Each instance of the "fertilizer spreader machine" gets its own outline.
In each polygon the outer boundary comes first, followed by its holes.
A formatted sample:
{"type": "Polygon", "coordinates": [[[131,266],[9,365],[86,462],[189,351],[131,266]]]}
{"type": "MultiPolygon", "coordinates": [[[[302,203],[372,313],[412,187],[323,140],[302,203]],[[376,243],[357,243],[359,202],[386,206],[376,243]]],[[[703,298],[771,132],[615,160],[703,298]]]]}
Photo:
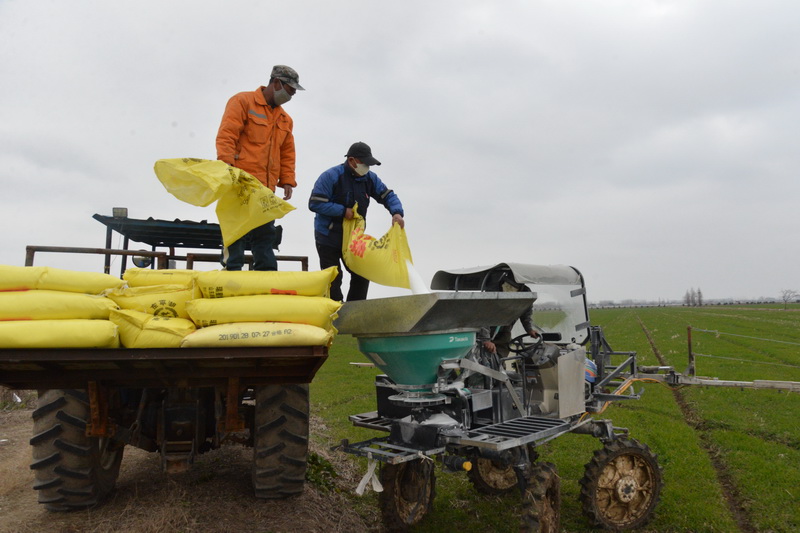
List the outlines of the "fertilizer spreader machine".
{"type": "Polygon", "coordinates": [[[611,421],[587,416],[602,409],[609,401],[639,398],[626,392],[638,371],[634,352],[613,352],[600,329],[589,324],[583,276],[572,267],[501,264],[492,267],[436,272],[431,293],[346,303],[335,326],[357,338],[359,348],[382,373],[375,378],[377,410],[350,416],[353,425],[381,431],[387,435],[356,443],[342,442],[341,450],[370,459],[361,489],[371,481],[378,492],[385,525],[392,529],[403,529],[420,522],[432,506],[435,484],[435,461],[449,471],[465,471],[478,492],[495,495],[520,489],[523,498],[522,525],[527,531],[559,531],[560,484],[556,466],[536,459],[538,446],[569,432],[597,437],[604,447],[595,453],[581,481],[583,510],[593,524],[611,529],[636,528],[648,522],[658,501],[662,483],[660,466],[648,447],[627,436],[627,429],[614,427],[611,421]],[[476,340],[476,333],[516,322],[532,306],[537,337],[524,333],[512,338],[507,356],[484,349],[476,340]],[[623,362],[612,366],[612,356],[623,362]]]}

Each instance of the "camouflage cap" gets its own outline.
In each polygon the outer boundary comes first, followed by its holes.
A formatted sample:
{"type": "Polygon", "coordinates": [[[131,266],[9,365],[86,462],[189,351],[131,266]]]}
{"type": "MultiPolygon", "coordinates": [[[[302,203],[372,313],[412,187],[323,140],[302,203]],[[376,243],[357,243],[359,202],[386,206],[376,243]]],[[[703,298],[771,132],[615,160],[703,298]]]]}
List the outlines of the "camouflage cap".
{"type": "Polygon", "coordinates": [[[289,66],[283,65],[275,65],[272,70],[270,78],[276,78],[287,84],[297,90],[305,90],[299,83],[299,76],[297,72],[289,66]]]}

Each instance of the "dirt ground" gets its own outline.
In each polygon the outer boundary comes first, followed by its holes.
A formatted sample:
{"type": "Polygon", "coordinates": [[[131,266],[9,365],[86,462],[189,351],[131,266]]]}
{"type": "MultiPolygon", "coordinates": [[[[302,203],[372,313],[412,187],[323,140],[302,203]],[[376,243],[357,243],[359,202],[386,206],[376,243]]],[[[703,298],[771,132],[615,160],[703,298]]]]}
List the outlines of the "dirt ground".
{"type": "MultiPolygon", "coordinates": [[[[343,532],[352,533],[380,531],[378,515],[361,517],[354,511],[350,500],[339,491],[326,492],[308,483],[303,494],[293,499],[277,501],[260,501],[253,496],[250,475],[252,449],[234,445],[200,455],[189,473],[169,476],[161,472],[159,455],[126,446],[116,490],[102,505],[90,510],[65,513],[50,513],[37,503],[37,493],[32,488],[34,475],[29,468],[31,453],[29,444],[32,428],[31,409],[0,410],[0,533],[54,532],[59,533],[95,533],[113,531],[125,531],[130,533],[187,532],[221,533],[234,531],[261,532],[343,532]]],[[[333,463],[340,477],[336,480],[342,491],[351,491],[358,481],[358,473],[325,449],[315,446],[312,441],[311,450],[333,463]]]]}

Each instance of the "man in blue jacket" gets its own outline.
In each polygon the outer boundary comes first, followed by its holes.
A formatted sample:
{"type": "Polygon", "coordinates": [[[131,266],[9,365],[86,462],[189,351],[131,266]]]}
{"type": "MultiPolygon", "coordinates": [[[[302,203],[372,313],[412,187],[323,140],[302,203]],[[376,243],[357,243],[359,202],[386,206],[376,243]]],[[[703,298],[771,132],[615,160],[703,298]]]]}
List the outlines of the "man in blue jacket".
{"type": "MultiPolygon", "coordinates": [[[[309,202],[309,209],[316,213],[314,224],[316,248],[319,256],[321,270],[336,265],[339,269],[339,274],[331,285],[331,299],[342,301],[342,254],[343,234],[342,223],[343,219],[352,219],[354,215],[354,206],[358,204],[358,213],[366,219],[370,198],[383,205],[392,214],[392,223],[404,228],[403,207],[397,195],[382,182],[369,167],[382,164],[372,156],[371,148],[365,142],[355,142],[349,149],[344,163],[328,169],[319,176],[312,190],[309,202]]],[[[370,281],[344,267],[350,272],[351,278],[347,301],[362,300],[366,299],[370,281]]]]}

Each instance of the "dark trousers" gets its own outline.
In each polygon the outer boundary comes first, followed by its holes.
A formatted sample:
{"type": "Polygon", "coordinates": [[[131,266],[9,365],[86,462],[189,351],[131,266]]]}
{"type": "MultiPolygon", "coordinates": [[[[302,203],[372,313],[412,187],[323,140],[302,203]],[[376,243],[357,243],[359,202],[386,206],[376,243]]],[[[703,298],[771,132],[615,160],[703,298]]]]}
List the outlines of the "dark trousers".
{"type": "Polygon", "coordinates": [[[316,243],[316,247],[318,252],[321,270],[334,266],[338,267],[339,272],[337,276],[331,284],[330,293],[331,299],[338,301],[343,301],[343,296],[341,287],[343,279],[342,264],[351,275],[350,284],[346,301],[366,300],[369,286],[369,280],[351,271],[343,262],[341,247],[336,247],[328,246],[316,243]]]}
{"type": "Polygon", "coordinates": [[[262,271],[277,271],[277,261],[273,250],[276,233],[274,220],[266,224],[253,229],[247,234],[227,247],[227,258],[225,262],[226,270],[231,271],[241,271],[244,263],[245,247],[245,241],[249,238],[253,259],[253,270],[262,271]]]}

